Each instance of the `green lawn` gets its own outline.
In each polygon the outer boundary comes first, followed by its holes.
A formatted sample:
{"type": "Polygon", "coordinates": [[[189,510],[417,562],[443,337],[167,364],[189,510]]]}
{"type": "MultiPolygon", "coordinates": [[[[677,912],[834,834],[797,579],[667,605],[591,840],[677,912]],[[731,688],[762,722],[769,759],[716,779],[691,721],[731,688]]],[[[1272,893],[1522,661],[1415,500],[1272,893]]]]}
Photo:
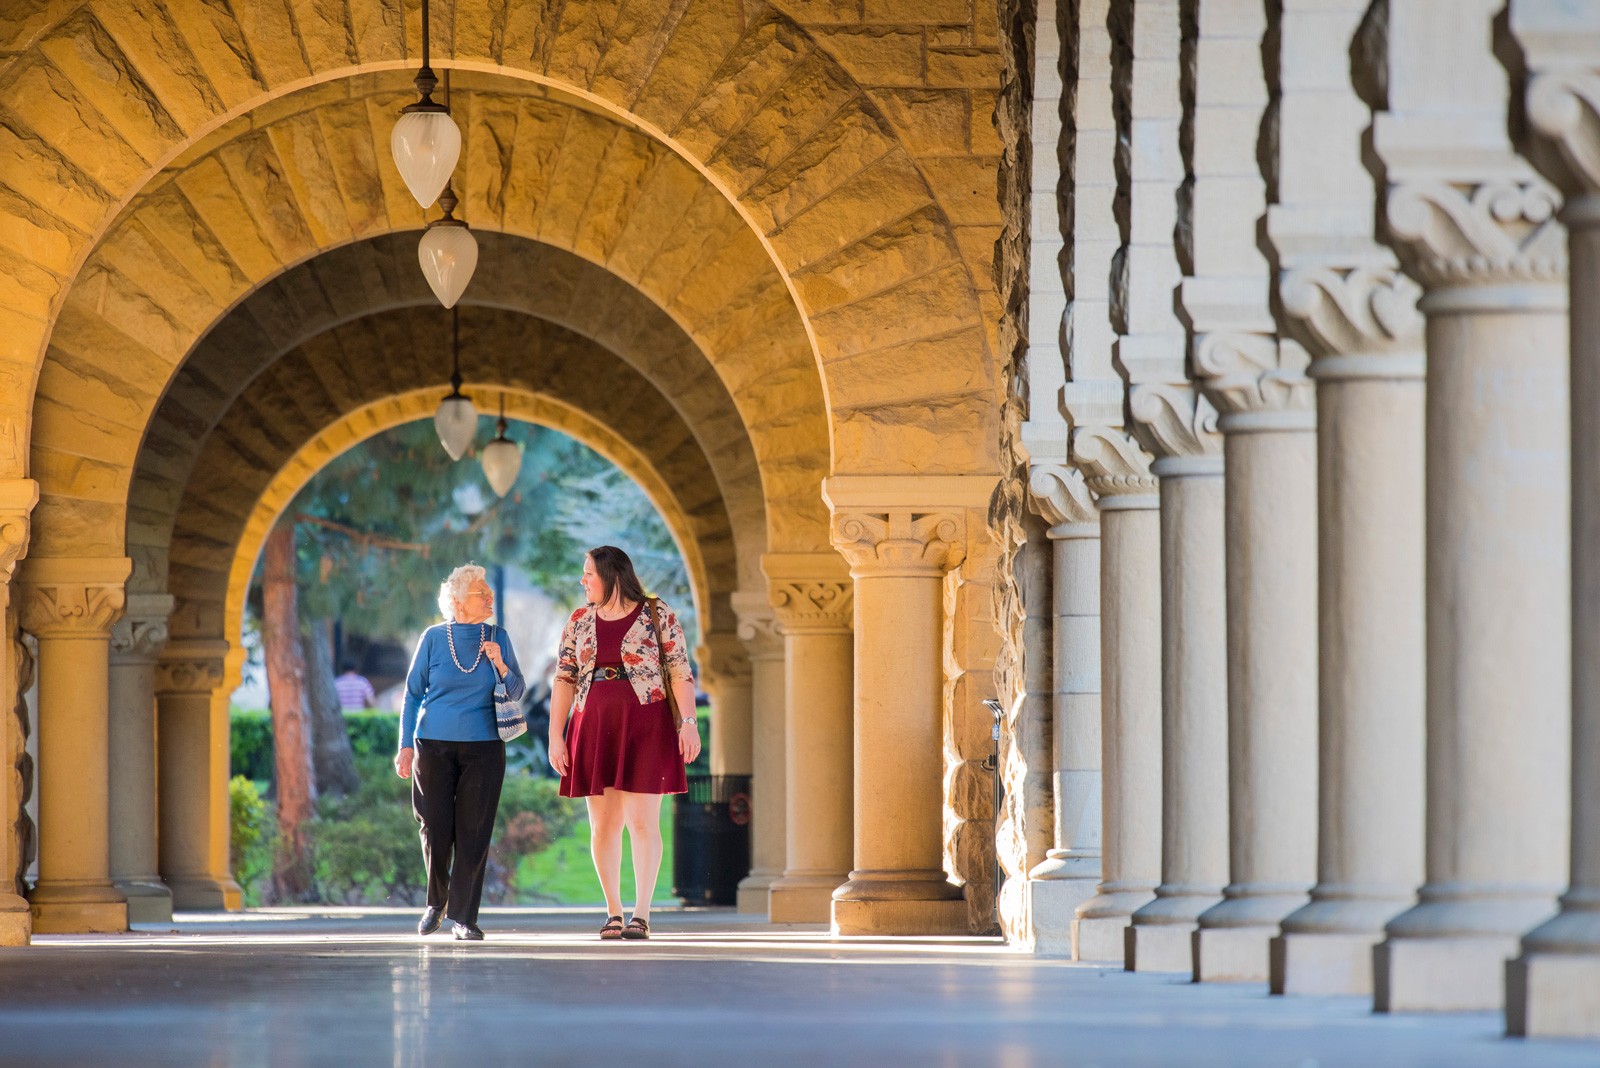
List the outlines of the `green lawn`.
{"type": "MultiPolygon", "coordinates": [[[[589,851],[589,824],[585,817],[576,822],[571,832],[541,852],[523,858],[517,873],[517,887],[529,894],[555,904],[603,906],[604,900],[589,851]]],[[[673,860],[672,821],[673,800],[669,797],[663,799],[661,814],[663,857],[652,904],[658,907],[679,904],[671,892],[673,860]]],[[[624,909],[631,909],[635,894],[630,839],[624,832],[621,868],[621,892],[624,909]]]]}

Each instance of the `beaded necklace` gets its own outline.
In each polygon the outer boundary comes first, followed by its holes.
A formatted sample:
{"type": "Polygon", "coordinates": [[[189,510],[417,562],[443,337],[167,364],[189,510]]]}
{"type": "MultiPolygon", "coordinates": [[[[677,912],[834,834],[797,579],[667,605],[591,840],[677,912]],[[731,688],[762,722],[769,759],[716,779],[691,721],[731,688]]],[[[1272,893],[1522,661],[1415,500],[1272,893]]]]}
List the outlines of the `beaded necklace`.
{"type": "Polygon", "coordinates": [[[482,623],[479,624],[480,630],[480,644],[478,648],[478,654],[475,658],[471,667],[463,667],[459,661],[453,639],[453,630],[454,622],[447,622],[447,638],[452,659],[458,669],[464,673],[471,674],[477,667],[483,655],[484,632],[482,623]]]}

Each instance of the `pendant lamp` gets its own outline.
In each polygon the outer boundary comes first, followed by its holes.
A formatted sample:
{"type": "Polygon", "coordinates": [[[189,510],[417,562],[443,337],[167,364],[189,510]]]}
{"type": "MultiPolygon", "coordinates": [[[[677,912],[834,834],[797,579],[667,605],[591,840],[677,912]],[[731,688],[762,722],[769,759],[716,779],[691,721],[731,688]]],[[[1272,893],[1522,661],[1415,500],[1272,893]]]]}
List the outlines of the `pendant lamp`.
{"type": "Polygon", "coordinates": [[[445,216],[429,223],[418,249],[419,264],[429,285],[444,307],[453,308],[472,278],[478,259],[478,246],[465,222],[454,218],[452,212],[458,202],[448,181],[438,199],[445,216]]]}
{"type": "Polygon", "coordinates": [[[497,423],[497,437],[482,450],[480,459],[485,476],[498,497],[504,498],[516,480],[522,460],[522,451],[516,443],[506,438],[507,422],[504,415],[504,393],[500,400],[500,416],[497,423]]]}
{"type": "Polygon", "coordinates": [[[430,95],[439,83],[429,64],[429,15],[428,0],[422,0],[422,66],[413,80],[421,99],[403,108],[391,136],[391,150],[397,169],[410,192],[423,208],[431,206],[438,198],[458,162],[461,146],[461,133],[450,115],[449,106],[434,101],[430,95]]]}
{"type": "Polygon", "coordinates": [[[459,391],[462,379],[459,369],[459,309],[452,309],[452,334],[453,373],[450,380],[452,392],[443,399],[434,417],[435,428],[442,445],[453,460],[460,460],[470,445],[476,432],[477,414],[471,400],[459,391]]]}

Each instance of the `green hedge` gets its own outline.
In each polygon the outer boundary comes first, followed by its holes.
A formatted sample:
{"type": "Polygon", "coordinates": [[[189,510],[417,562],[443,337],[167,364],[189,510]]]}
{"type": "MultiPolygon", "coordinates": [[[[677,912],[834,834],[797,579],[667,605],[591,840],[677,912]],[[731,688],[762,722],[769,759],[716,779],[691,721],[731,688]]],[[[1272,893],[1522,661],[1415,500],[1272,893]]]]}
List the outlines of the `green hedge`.
{"type": "MultiPolygon", "coordinates": [[[[272,724],[269,710],[246,710],[235,708],[231,714],[230,757],[230,776],[239,775],[257,782],[271,781],[274,761],[272,724]]],[[[345,720],[354,753],[358,757],[371,754],[392,754],[397,746],[400,714],[386,711],[363,710],[345,712],[345,720]]]]}

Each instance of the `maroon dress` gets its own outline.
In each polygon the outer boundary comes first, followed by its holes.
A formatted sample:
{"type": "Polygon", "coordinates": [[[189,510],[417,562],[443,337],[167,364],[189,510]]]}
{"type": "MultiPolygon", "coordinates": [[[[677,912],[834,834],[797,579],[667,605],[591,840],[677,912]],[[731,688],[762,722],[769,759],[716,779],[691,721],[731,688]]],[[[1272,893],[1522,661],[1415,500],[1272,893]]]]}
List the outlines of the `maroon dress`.
{"type": "MultiPolygon", "coordinates": [[[[583,704],[572,716],[566,729],[570,768],[559,784],[561,796],[578,797],[602,794],[606,788],[648,794],[684,793],[687,789],[685,766],[679,751],[676,724],[666,700],[641,705],[628,679],[594,679],[583,704]]],[[[623,668],[621,645],[624,636],[642,609],[642,604],[626,616],[612,622],[596,616],[596,673],[605,666],[623,668]]]]}

